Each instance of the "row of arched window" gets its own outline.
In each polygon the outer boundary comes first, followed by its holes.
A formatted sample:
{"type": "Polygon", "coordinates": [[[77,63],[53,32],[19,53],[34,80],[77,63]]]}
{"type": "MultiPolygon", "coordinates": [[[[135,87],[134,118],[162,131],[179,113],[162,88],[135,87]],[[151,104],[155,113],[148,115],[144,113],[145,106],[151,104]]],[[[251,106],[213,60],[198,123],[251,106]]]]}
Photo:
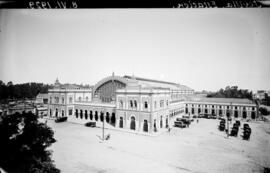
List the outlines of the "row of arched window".
{"type": "MultiPolygon", "coordinates": [[[[138,100],[129,100],[129,108],[131,109],[135,109],[133,108],[137,109],[138,106],[137,101],[138,100]]],[[[143,107],[144,109],[148,109],[148,103],[149,102],[145,101],[143,107]]],[[[123,106],[123,101],[121,100],[119,100],[119,108],[123,108],[124,104],[123,106]]]]}
{"type": "Polygon", "coordinates": [[[98,121],[100,120],[102,122],[104,121],[104,117],[107,123],[112,123],[110,124],[115,125],[116,120],[115,113],[113,112],[110,117],[110,113],[108,112],[106,112],[105,116],[103,112],[94,111],[94,113],[91,109],[88,114],[88,111],[86,110],[80,110],[76,109],[75,112],[75,117],[77,118],[84,119],[88,120],[87,119],[98,121]]]}

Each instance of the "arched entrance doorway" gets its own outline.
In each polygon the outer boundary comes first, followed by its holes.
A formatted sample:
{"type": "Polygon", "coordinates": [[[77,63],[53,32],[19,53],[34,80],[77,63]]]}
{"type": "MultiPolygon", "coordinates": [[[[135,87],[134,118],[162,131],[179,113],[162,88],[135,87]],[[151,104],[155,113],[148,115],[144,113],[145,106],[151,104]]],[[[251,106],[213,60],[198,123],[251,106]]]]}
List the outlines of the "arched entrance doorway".
{"type": "Polygon", "coordinates": [[[131,117],[130,128],[131,130],[135,130],[136,128],[136,126],[135,117],[131,117]]]}
{"type": "Polygon", "coordinates": [[[226,115],[228,119],[230,117],[230,113],[227,109],[227,111],[226,115]]]}
{"type": "Polygon", "coordinates": [[[56,108],[55,116],[58,117],[58,109],[56,108]]]}
{"type": "Polygon", "coordinates": [[[213,108],[212,110],[212,114],[214,117],[215,113],[215,110],[213,108]]]}
{"type": "Polygon", "coordinates": [[[104,120],[104,113],[102,112],[100,112],[100,119],[102,123],[104,120]]]}
{"type": "Polygon", "coordinates": [[[75,113],[76,118],[78,118],[78,108],[77,110],[76,108],[75,113]]]}
{"type": "Polygon", "coordinates": [[[95,120],[98,121],[98,113],[99,112],[95,111],[95,120]]]}
{"type": "Polygon", "coordinates": [[[253,110],[251,113],[251,118],[254,119],[256,118],[255,112],[253,110]]]}
{"type": "Polygon", "coordinates": [[[237,118],[238,118],[238,111],[236,109],[234,112],[234,117],[237,118]]]}
{"type": "Polygon", "coordinates": [[[247,112],[244,110],[242,114],[243,118],[246,119],[247,117],[247,112]]]}
{"type": "Polygon", "coordinates": [[[219,109],[219,115],[222,116],[222,111],[223,110],[219,109]]]}
{"type": "Polygon", "coordinates": [[[88,114],[86,109],[85,111],[85,119],[89,118],[88,117],[88,114]]]}
{"type": "Polygon", "coordinates": [[[94,119],[93,118],[93,113],[91,109],[90,111],[90,120],[94,119]]]}
{"type": "Polygon", "coordinates": [[[80,117],[82,120],[83,116],[83,110],[80,110],[80,117]]]}
{"type": "Polygon", "coordinates": [[[154,121],[154,126],[153,124],[154,130],[154,132],[157,132],[156,122],[156,118],[154,121]]]}
{"type": "Polygon", "coordinates": [[[143,129],[144,132],[148,132],[148,124],[147,120],[144,120],[143,129]]]}
{"type": "Polygon", "coordinates": [[[109,112],[106,112],[106,122],[109,123],[110,121],[109,112]]]}
{"type": "Polygon", "coordinates": [[[164,127],[163,126],[163,117],[161,115],[160,120],[160,128],[164,127]]]}
{"type": "Polygon", "coordinates": [[[112,113],[111,119],[111,123],[114,127],[115,125],[116,120],[115,113],[112,113]]]}
{"type": "Polygon", "coordinates": [[[120,117],[119,127],[122,128],[123,128],[123,117],[120,117]]]}

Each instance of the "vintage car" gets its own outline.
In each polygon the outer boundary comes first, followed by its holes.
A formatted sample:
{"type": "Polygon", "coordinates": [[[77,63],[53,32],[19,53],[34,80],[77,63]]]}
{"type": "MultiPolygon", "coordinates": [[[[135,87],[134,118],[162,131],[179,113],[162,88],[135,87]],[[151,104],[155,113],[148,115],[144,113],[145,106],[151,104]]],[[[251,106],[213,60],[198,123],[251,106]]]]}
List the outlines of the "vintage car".
{"type": "Polygon", "coordinates": [[[96,127],[96,122],[89,122],[85,123],[85,126],[90,127],[96,127]]]}
{"type": "Polygon", "coordinates": [[[66,116],[64,117],[57,117],[55,120],[56,123],[63,122],[67,121],[67,117],[66,116]]]}
{"type": "Polygon", "coordinates": [[[241,125],[240,121],[238,120],[237,119],[235,123],[240,127],[241,125]]]}
{"type": "Polygon", "coordinates": [[[219,130],[222,131],[226,130],[225,129],[225,124],[220,124],[219,126],[219,130]]]}
{"type": "Polygon", "coordinates": [[[248,126],[250,125],[246,123],[244,124],[243,125],[244,130],[251,127],[248,126]]]}
{"type": "Polygon", "coordinates": [[[231,131],[230,136],[234,136],[237,137],[238,133],[238,126],[234,126],[231,131]]]}
{"type": "Polygon", "coordinates": [[[185,128],[186,127],[186,123],[185,125],[182,121],[175,121],[174,124],[175,127],[185,128]]]}

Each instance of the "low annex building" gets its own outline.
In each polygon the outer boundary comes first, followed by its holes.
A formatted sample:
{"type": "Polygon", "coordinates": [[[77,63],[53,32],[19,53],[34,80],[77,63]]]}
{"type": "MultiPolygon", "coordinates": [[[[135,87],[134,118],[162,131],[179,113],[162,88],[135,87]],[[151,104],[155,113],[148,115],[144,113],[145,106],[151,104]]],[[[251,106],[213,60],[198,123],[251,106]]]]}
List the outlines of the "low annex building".
{"type": "Polygon", "coordinates": [[[257,115],[257,106],[251,101],[247,99],[225,98],[192,98],[194,99],[189,99],[186,103],[185,113],[187,114],[196,115],[209,115],[216,116],[231,117],[241,119],[256,119],[257,115]]]}
{"type": "MultiPolygon", "coordinates": [[[[226,104],[213,102],[207,102],[206,104],[202,104],[198,101],[193,101],[189,98],[195,98],[194,90],[184,85],[171,82],[149,79],[132,76],[115,76],[114,73],[112,75],[104,78],[91,87],[87,87],[78,85],[62,84],[57,80],[53,89],[50,89],[48,94],[49,100],[48,108],[49,116],[51,117],[68,116],[68,121],[84,123],[91,121],[104,122],[113,127],[153,133],[167,128],[175,119],[176,115],[182,115],[186,113],[198,112],[197,105],[207,105],[209,108],[213,105],[219,105],[226,106],[226,104]]],[[[250,106],[253,110],[257,108],[254,104],[250,104],[246,107],[248,111],[250,106]]],[[[214,111],[218,111],[217,107],[214,111]]],[[[206,112],[211,111],[210,109],[206,112]]]]}

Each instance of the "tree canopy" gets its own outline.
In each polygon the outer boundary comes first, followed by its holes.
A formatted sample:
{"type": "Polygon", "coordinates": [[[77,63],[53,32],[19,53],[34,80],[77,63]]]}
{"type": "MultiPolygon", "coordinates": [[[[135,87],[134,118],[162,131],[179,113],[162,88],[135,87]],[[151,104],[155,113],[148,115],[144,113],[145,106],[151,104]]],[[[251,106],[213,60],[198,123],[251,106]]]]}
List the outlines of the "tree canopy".
{"type": "Polygon", "coordinates": [[[253,96],[252,91],[250,91],[246,89],[238,89],[238,87],[236,86],[231,86],[233,87],[228,86],[224,89],[222,89],[222,88],[218,91],[207,95],[207,97],[224,98],[246,98],[252,100],[253,96]]]}
{"type": "Polygon", "coordinates": [[[6,84],[2,81],[0,79],[0,100],[7,99],[26,99],[24,98],[32,99],[36,97],[38,93],[48,93],[48,88],[49,90],[50,85],[45,84],[41,83],[33,83],[35,82],[30,83],[16,84],[14,85],[11,81],[6,84]]]}
{"type": "Polygon", "coordinates": [[[55,167],[51,158],[51,152],[46,149],[53,143],[57,141],[54,138],[54,133],[52,129],[45,124],[38,121],[36,116],[30,112],[28,113],[21,113],[23,114],[16,113],[12,115],[7,115],[2,117],[2,120],[0,120],[0,136],[1,142],[0,153],[0,166],[8,172],[21,173],[58,173],[61,171],[55,167]]]}

